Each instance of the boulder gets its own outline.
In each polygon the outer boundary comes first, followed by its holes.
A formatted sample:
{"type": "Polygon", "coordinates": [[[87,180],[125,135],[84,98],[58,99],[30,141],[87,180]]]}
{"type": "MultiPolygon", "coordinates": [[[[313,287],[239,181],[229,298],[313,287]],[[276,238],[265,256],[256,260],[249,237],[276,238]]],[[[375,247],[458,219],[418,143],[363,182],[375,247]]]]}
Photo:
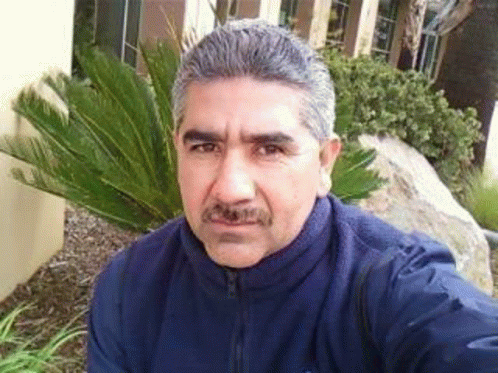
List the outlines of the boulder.
{"type": "Polygon", "coordinates": [[[360,202],[360,207],[406,232],[417,231],[423,232],[434,239],[447,245],[456,259],[456,267],[460,274],[488,294],[492,294],[493,284],[490,266],[490,256],[489,247],[483,232],[468,211],[461,207],[438,177],[437,173],[423,156],[413,148],[398,140],[388,137],[381,138],[367,135],[362,135],[358,141],[366,148],[375,148],[378,153],[376,160],[371,166],[380,171],[380,175],[389,180],[386,186],[375,192],[371,197],[360,202]]]}

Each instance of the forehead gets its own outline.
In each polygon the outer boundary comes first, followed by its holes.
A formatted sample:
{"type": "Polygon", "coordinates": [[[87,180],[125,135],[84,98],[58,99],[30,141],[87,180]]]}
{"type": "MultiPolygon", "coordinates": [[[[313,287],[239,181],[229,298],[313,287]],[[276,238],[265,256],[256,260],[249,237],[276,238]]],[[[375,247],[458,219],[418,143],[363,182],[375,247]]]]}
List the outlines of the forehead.
{"type": "Polygon", "coordinates": [[[297,87],[293,87],[277,82],[266,82],[247,77],[240,78],[220,79],[205,83],[201,82],[194,82],[188,85],[183,122],[179,130],[185,130],[192,127],[221,131],[225,131],[231,128],[253,131],[277,130],[290,130],[301,124],[301,109],[305,92],[297,87]]]}

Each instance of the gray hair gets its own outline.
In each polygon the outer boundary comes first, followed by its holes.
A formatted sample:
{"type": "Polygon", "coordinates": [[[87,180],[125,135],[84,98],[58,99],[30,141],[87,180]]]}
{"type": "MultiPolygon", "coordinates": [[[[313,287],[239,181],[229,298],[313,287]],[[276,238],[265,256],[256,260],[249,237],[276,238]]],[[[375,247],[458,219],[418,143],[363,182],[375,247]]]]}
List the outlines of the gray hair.
{"type": "Polygon", "coordinates": [[[241,20],[228,23],[214,30],[183,55],[172,91],[173,112],[176,129],[180,125],[184,116],[186,93],[189,84],[193,82],[208,82],[219,79],[249,76],[260,81],[269,81],[278,82],[301,89],[306,92],[302,113],[303,124],[310,129],[312,135],[320,141],[333,137],[334,113],[335,103],[333,85],[327,68],[319,55],[304,42],[285,29],[268,24],[260,20],[241,20]]]}

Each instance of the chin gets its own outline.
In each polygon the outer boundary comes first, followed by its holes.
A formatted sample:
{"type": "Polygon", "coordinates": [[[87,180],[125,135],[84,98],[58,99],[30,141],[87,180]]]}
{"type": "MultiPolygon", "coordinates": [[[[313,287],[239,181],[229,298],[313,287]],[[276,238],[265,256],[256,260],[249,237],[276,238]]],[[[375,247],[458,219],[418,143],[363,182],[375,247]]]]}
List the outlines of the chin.
{"type": "Polygon", "coordinates": [[[244,268],[251,267],[257,264],[266,256],[265,252],[254,247],[254,245],[230,244],[224,243],[226,244],[221,244],[206,246],[206,251],[209,257],[216,263],[221,266],[233,268],[244,268]]]}

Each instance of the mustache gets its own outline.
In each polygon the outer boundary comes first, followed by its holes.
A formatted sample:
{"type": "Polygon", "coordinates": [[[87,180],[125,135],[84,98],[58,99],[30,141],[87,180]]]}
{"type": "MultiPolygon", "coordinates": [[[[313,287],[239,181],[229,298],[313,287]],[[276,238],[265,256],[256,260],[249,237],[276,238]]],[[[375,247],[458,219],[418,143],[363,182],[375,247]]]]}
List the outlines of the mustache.
{"type": "Polygon", "coordinates": [[[263,209],[257,208],[238,208],[226,204],[218,203],[205,209],[201,216],[202,222],[208,222],[219,219],[225,220],[234,223],[243,224],[247,223],[249,224],[256,223],[266,227],[272,225],[272,219],[270,213],[263,209]]]}

